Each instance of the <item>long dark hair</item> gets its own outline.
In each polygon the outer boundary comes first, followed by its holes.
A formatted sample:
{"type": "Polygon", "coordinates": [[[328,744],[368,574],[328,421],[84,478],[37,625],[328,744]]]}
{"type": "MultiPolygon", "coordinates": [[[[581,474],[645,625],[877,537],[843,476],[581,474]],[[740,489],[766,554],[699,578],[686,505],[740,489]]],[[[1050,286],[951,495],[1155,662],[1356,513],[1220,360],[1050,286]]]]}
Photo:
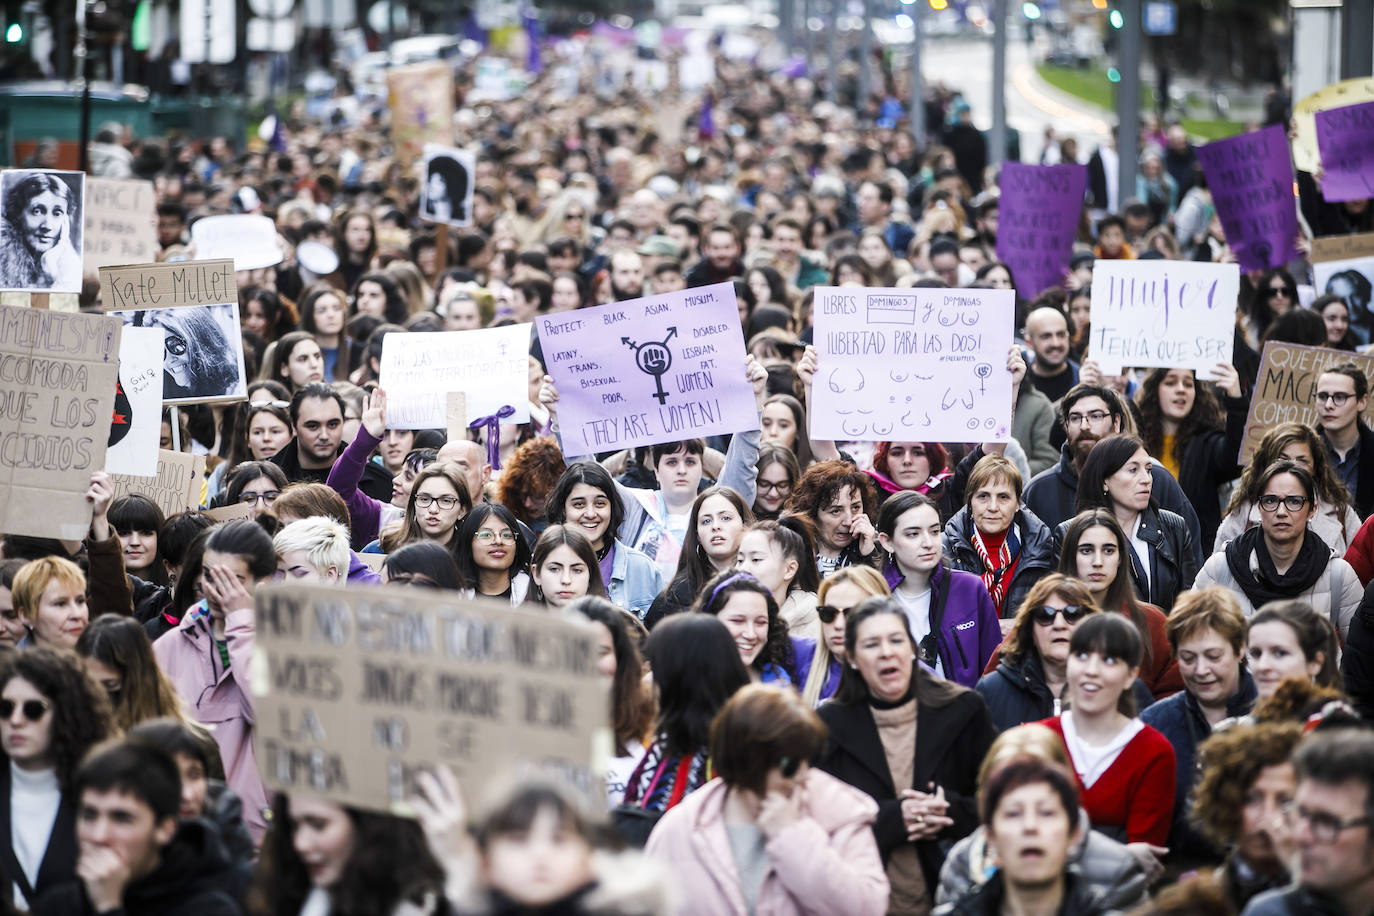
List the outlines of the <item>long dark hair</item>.
{"type": "Polygon", "coordinates": [[[519,573],[528,569],[531,557],[530,549],[521,534],[518,520],[504,505],[482,501],[476,504],[460,523],[456,536],[457,540],[455,558],[460,580],[464,588],[476,590],[479,586],[479,570],[475,561],[473,543],[480,526],[493,514],[515,534],[513,562],[507,571],[508,579],[512,579],[519,573]]]}
{"type": "MultiPolygon", "coordinates": [[[[472,511],[473,503],[464,474],[458,466],[449,462],[429,464],[416,475],[407,502],[404,515],[401,521],[390,526],[381,534],[380,545],[385,553],[390,553],[404,545],[430,539],[424,533],[417,519],[416,502],[421,485],[430,479],[439,478],[448,482],[453,488],[458,500],[464,511],[464,517],[472,511]]],[[[449,539],[447,548],[453,556],[456,564],[459,551],[456,526],[454,536],[449,539]]]]}
{"type": "Polygon", "coordinates": [[[120,675],[118,693],[110,697],[119,726],[126,730],[144,720],[168,717],[181,721],[182,713],[179,699],[174,687],[157,664],[147,632],[141,624],[131,617],[107,614],[93,621],[80,635],[75,647],[76,654],[83,658],[92,658],[120,675]]]}
{"type": "Polygon", "coordinates": [[[249,302],[257,302],[261,308],[268,323],[263,336],[266,344],[277,340],[285,333],[294,329],[297,319],[294,305],[276,292],[263,287],[251,286],[240,290],[239,295],[241,317],[247,317],[249,302]]]}
{"type": "MultiPolygon", "coordinates": [[[[846,613],[845,642],[845,657],[851,661],[855,656],[859,627],[869,619],[884,614],[893,615],[900,620],[912,650],[912,691],[917,698],[918,706],[938,708],[949,704],[966,689],[927,673],[915,659],[918,654],[917,643],[911,631],[909,620],[900,603],[889,595],[866,598],[846,613]]],[[[835,702],[847,705],[867,704],[872,697],[867,683],[852,662],[843,668],[840,683],[834,698],[835,702]]]]}
{"type": "MultiPolygon", "coordinates": [[[[758,476],[767,468],[775,464],[781,465],[786,469],[789,487],[795,487],[802,474],[802,469],[795,452],[791,449],[776,443],[772,443],[761,446],[756,464],[758,476]]],[[[757,519],[769,517],[760,510],[757,495],[753,510],[757,519]]]]}
{"type": "Polygon", "coordinates": [[[566,502],[575,486],[579,484],[585,484],[601,491],[610,503],[610,519],[606,533],[603,537],[604,547],[615,540],[625,516],[625,510],[612,477],[600,464],[593,462],[578,462],[568,466],[547,497],[545,511],[547,522],[551,525],[560,525],[566,522],[566,502]]]}
{"type": "Polygon", "coordinates": [[[642,632],[642,625],[628,612],[615,606],[607,599],[589,595],[572,602],[568,609],[602,625],[610,632],[616,669],[611,688],[611,715],[616,757],[637,752],[638,746],[649,734],[654,718],[654,703],[643,683],[644,662],[636,640],[631,634],[632,627],[642,632]]]}
{"type": "MultiPolygon", "coordinates": [[[[109,701],[104,692],[86,674],[75,655],[46,648],[35,647],[6,653],[0,665],[0,690],[16,677],[26,680],[51,704],[52,713],[50,754],[59,784],[65,794],[73,790],[75,775],[82,759],[92,747],[114,735],[117,729],[109,701]]],[[[0,758],[9,759],[1,749],[0,758]]]]}
{"type": "MultiPolygon", "coordinates": [[[[1070,638],[1070,655],[1095,653],[1103,657],[1115,658],[1133,668],[1138,668],[1147,654],[1147,644],[1142,630],[1117,614],[1099,614],[1091,615],[1074,629],[1070,638]]],[[[1136,712],[1134,698],[1130,685],[1126,685],[1118,696],[1118,710],[1124,715],[1133,718],[1136,712]]]]}
{"type": "MultiPolygon", "coordinates": [[[[443,896],[444,872],[430,852],[418,822],[344,806],[355,833],[353,850],[337,884],[328,889],[331,916],[373,916],[392,912],[401,901],[420,902],[426,895],[443,896]]],[[[249,896],[249,911],[257,916],[281,916],[299,913],[313,887],[307,867],[294,847],[294,823],[290,816],[289,796],[280,792],[272,804],[272,823],[265,837],[257,869],[257,876],[249,896]]]]}
{"type": "Polygon", "coordinates": [[[1118,613],[1124,610],[1130,622],[1136,626],[1144,641],[1144,657],[1146,666],[1152,665],[1152,652],[1148,638],[1149,624],[1145,608],[1138,598],[1131,578],[1130,549],[1125,533],[1109,509],[1098,508],[1082,511],[1071,520],[1064,535],[1058,572],[1078,578],[1077,555],[1080,540],[1085,532],[1095,527],[1107,528],[1116,540],[1118,555],[1118,569],[1115,577],[1098,603],[1103,611],[1118,613]]]}
{"type": "Polygon", "coordinates": [[[109,524],[119,535],[127,535],[130,531],[151,532],[157,537],[157,547],[150,565],[140,572],[140,578],[160,586],[168,586],[169,580],[163,560],[162,545],[162,529],[166,522],[161,507],[143,494],[129,493],[114,500],[110,505],[107,516],[109,524]]]}
{"type": "MultiPolygon", "coordinates": [[[[1140,439],[1128,434],[1114,434],[1104,438],[1093,446],[1079,474],[1075,511],[1079,512],[1099,508],[1110,510],[1114,508],[1112,497],[1105,492],[1106,480],[1120,470],[1144,445],[1140,439]]],[[[1157,502],[1152,489],[1149,505],[1152,509],[1157,507],[1157,502]]]]}
{"type": "MultiPolygon", "coordinates": [[[[805,408],[797,398],[789,394],[779,393],[768,396],[764,403],[764,409],[772,404],[781,404],[789,410],[793,417],[796,433],[792,449],[801,468],[809,467],[813,460],[805,408]]],[[[764,465],[758,464],[759,469],[764,465]]]]}
{"type": "Polygon", "coordinates": [[[667,617],[651,631],[646,647],[646,656],[651,666],[658,695],[659,709],[655,732],[670,757],[694,754],[708,745],[711,723],[722,706],[737,690],[751,681],[726,626],[713,616],[701,614],[681,614],[667,617]]]}
{"type": "Polygon", "coordinates": [[[389,583],[424,586],[431,588],[458,590],[461,586],[453,556],[444,546],[434,541],[418,541],[403,546],[386,556],[384,568],[389,583]]]}
{"type": "Polygon", "coordinates": [[[677,568],[670,587],[684,589],[695,599],[704,584],[717,572],[704,551],[697,530],[697,525],[701,507],[706,499],[716,496],[724,498],[732,504],[740,516],[742,524],[746,528],[753,523],[753,514],[742,498],[733,488],[717,485],[700,492],[694,501],[690,510],[677,568]]]}
{"type": "Polygon", "coordinates": [[[1224,414],[1210,385],[1199,382],[1194,370],[1177,370],[1157,367],[1148,373],[1135,399],[1140,411],[1139,429],[1142,442],[1150,455],[1163,460],[1164,441],[1163,418],[1158,389],[1170,371],[1188,371],[1194,380],[1194,400],[1190,412],[1181,422],[1174,438],[1173,457],[1179,464],[1189,442],[1197,435],[1222,428],[1224,414]]]}
{"type": "Polygon", "coordinates": [[[761,673],[772,664],[787,673],[788,677],[795,680],[795,661],[786,623],[781,619],[777,603],[770,591],[749,573],[729,569],[706,582],[691,611],[718,617],[733,595],[740,592],[749,592],[760,595],[765,601],[768,617],[768,631],[766,643],[750,667],[761,673]]]}
{"type": "Polygon", "coordinates": [[[355,282],[350,293],[350,314],[357,315],[356,297],[361,284],[365,282],[374,283],[382,289],[386,299],[382,321],[395,325],[403,325],[410,316],[409,306],[394,279],[387,273],[380,271],[372,271],[362,275],[355,282]]]}
{"type": "Polygon", "coordinates": [[[288,367],[292,353],[296,347],[307,340],[319,346],[311,332],[301,330],[286,332],[272,349],[270,357],[262,374],[264,380],[276,381],[294,393],[296,386],[292,383],[288,372],[284,372],[288,367]]]}

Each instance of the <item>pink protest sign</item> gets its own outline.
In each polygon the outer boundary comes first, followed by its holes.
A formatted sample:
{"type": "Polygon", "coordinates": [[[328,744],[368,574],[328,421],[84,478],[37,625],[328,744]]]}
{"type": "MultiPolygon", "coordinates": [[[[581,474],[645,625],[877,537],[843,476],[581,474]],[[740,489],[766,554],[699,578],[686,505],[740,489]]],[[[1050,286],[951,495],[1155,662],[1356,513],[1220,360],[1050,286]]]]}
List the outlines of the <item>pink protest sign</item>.
{"type": "Polygon", "coordinates": [[[1286,133],[1280,125],[1218,141],[1199,148],[1198,155],[1229,245],[1242,269],[1249,271],[1284,265],[1297,256],[1298,222],[1293,172],[1286,133]]]}
{"type": "Polygon", "coordinates": [[[1063,285],[1069,266],[1072,249],[1082,209],[1087,176],[1087,166],[1073,164],[1038,166],[1007,162],[1001,172],[997,256],[1010,267],[1018,291],[1024,298],[1033,299],[1050,286],[1063,285]]]}
{"type": "Polygon", "coordinates": [[[1319,111],[1315,114],[1316,132],[1323,172],[1321,191],[1326,201],[1337,202],[1374,198],[1374,101],[1319,111]]]}
{"type": "Polygon", "coordinates": [[[559,389],[559,422],[564,454],[575,456],[760,428],[752,388],[746,376],[744,342],[732,284],[724,283],[541,317],[535,321],[548,371],[559,389]]]}

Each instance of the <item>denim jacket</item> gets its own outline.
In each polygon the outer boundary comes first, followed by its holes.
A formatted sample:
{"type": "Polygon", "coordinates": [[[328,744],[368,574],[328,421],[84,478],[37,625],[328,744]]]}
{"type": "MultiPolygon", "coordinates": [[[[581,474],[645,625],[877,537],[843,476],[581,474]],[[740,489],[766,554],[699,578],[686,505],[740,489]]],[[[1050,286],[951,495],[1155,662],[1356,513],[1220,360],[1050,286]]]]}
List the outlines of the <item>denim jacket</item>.
{"type": "Polygon", "coordinates": [[[605,585],[611,602],[631,612],[642,621],[656,597],[663,588],[663,576],[658,566],[643,553],[617,539],[614,544],[614,554],[611,579],[605,585]]]}

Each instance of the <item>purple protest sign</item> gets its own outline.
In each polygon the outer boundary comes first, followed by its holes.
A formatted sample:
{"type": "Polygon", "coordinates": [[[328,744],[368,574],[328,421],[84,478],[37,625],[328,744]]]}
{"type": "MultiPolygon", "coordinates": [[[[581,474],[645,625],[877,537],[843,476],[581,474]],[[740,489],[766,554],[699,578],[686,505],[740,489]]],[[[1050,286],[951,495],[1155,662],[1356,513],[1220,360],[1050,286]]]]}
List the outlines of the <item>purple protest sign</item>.
{"type": "Polygon", "coordinates": [[[1317,141],[1323,170],[1321,189],[1323,198],[1331,203],[1374,198],[1374,101],[1315,112],[1317,141]]]}
{"type": "Polygon", "coordinates": [[[558,415],[564,453],[573,456],[760,428],[753,390],[746,376],[744,342],[732,283],[724,283],[536,318],[536,324],[548,371],[559,391],[558,415]]]}
{"type": "Polygon", "coordinates": [[[1242,269],[1249,271],[1284,265],[1298,256],[1296,241],[1299,234],[1293,172],[1286,133],[1279,124],[1261,130],[1214,142],[1198,149],[1198,157],[1204,171],[1214,204],[1222,222],[1228,243],[1242,269]]]}
{"type": "Polygon", "coordinates": [[[1033,299],[1048,287],[1062,285],[1066,276],[1082,208],[1088,168],[1077,164],[1038,166],[1007,162],[1001,171],[997,256],[1010,267],[1019,293],[1026,299],[1033,299]]]}

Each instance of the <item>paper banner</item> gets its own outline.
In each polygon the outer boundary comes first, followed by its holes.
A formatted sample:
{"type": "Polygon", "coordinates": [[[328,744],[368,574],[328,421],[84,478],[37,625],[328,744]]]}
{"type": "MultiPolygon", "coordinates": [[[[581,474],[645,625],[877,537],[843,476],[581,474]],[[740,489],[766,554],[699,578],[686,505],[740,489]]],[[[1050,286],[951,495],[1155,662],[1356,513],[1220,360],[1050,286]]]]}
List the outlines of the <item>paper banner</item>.
{"type": "MultiPolygon", "coordinates": [[[[1255,389],[1252,395],[1239,462],[1248,465],[1263,435],[1278,424],[1290,422],[1299,423],[1315,429],[1320,425],[1315,393],[1320,376],[1332,367],[1352,362],[1364,372],[1374,388],[1374,356],[1272,341],[1265,344],[1255,389]]],[[[1363,413],[1366,424],[1374,424],[1374,398],[1363,413]]]]}
{"type": "Polygon", "coordinates": [[[139,493],[158,505],[166,517],[199,508],[204,484],[205,456],[160,449],[157,454],[155,475],[144,476],[112,475],[116,497],[130,493],[139,493]]]}
{"type": "Polygon", "coordinates": [[[1298,256],[1295,243],[1299,234],[1293,170],[1283,126],[1274,125],[1257,131],[1214,142],[1198,148],[1198,158],[1203,168],[1214,204],[1222,222],[1227,241],[1243,270],[1261,270],[1286,264],[1298,256]]]}
{"type": "Polygon", "coordinates": [[[475,186],[475,158],[472,153],[461,149],[425,144],[424,149],[424,178],[421,188],[419,213],[423,221],[459,227],[472,224],[472,209],[475,186]]]}
{"type": "Polygon", "coordinates": [[[936,289],[870,289],[854,287],[816,287],[815,292],[815,344],[818,362],[811,407],[810,430],[814,438],[844,441],[1006,441],[1010,436],[1012,397],[1010,375],[1005,368],[1013,333],[1015,294],[1012,290],[936,289]]]}
{"type": "Polygon", "coordinates": [[[143,328],[127,327],[122,330],[119,352],[119,389],[116,395],[112,425],[104,467],[108,473],[138,476],[156,475],[160,437],[162,406],[162,371],[164,352],[164,330],[159,327],[143,328]]]}
{"type": "Polygon", "coordinates": [[[1031,301],[1048,287],[1064,285],[1081,214],[1087,177],[1087,166],[1074,164],[1038,166],[1006,162],[1001,171],[997,244],[997,257],[1010,266],[1020,296],[1031,301]]]}
{"type": "Polygon", "coordinates": [[[564,454],[580,455],[760,428],[753,391],[744,368],[745,348],[732,284],[724,283],[541,317],[536,322],[548,371],[559,389],[558,415],[564,454]]]}
{"type": "Polygon", "coordinates": [[[41,293],[80,293],[83,281],[83,255],[85,234],[83,222],[85,172],[32,169],[12,169],[0,172],[0,198],[8,208],[11,201],[22,204],[19,232],[6,231],[0,238],[0,290],[14,290],[41,293]]]}
{"type": "Polygon", "coordinates": [[[1144,261],[1096,260],[1094,269],[1091,298],[1089,357],[1098,363],[1105,375],[1119,375],[1123,367],[1191,368],[1209,378],[1217,362],[1231,363],[1234,338],[1234,324],[1239,288],[1239,270],[1235,264],[1156,260],[1144,261]]]}
{"type": "Polygon", "coordinates": [[[101,291],[101,306],[106,310],[129,310],[162,309],[188,306],[238,303],[234,261],[225,259],[162,263],[130,264],[102,267],[99,272],[101,291]]]}
{"type": "Polygon", "coordinates": [[[255,214],[234,214],[204,217],[197,220],[190,227],[196,260],[232,259],[237,271],[257,270],[279,264],[283,257],[275,225],[268,217],[255,214]]]}
{"type": "Polygon", "coordinates": [[[85,232],[84,266],[87,271],[110,265],[152,262],[159,252],[156,231],[155,190],[151,181],[106,179],[90,176],[86,180],[84,225],[85,232]]]}
{"type": "Polygon", "coordinates": [[[103,316],[0,307],[0,531],[10,534],[78,540],[85,537],[92,515],[85,497],[92,472],[104,468],[118,381],[121,328],[117,321],[103,316]]]}
{"type": "Polygon", "coordinates": [[[387,425],[394,429],[447,429],[447,393],[457,391],[466,392],[468,423],[496,413],[505,406],[514,407],[514,414],[501,422],[512,424],[528,423],[530,324],[520,324],[480,330],[389,334],[383,341],[379,384],[387,393],[387,425]]]}
{"type": "Polygon", "coordinates": [[[595,769],[607,744],[607,687],[596,666],[596,636],[591,625],[568,618],[450,596],[433,597],[415,588],[385,587],[351,590],[319,586],[267,585],[256,591],[256,656],[252,681],[256,719],[253,738],[259,767],[268,789],[312,792],[343,804],[406,814],[418,774],[445,763],[453,769],[468,799],[483,802],[495,791],[529,779],[554,780],[604,808],[604,793],[595,769]]]}

